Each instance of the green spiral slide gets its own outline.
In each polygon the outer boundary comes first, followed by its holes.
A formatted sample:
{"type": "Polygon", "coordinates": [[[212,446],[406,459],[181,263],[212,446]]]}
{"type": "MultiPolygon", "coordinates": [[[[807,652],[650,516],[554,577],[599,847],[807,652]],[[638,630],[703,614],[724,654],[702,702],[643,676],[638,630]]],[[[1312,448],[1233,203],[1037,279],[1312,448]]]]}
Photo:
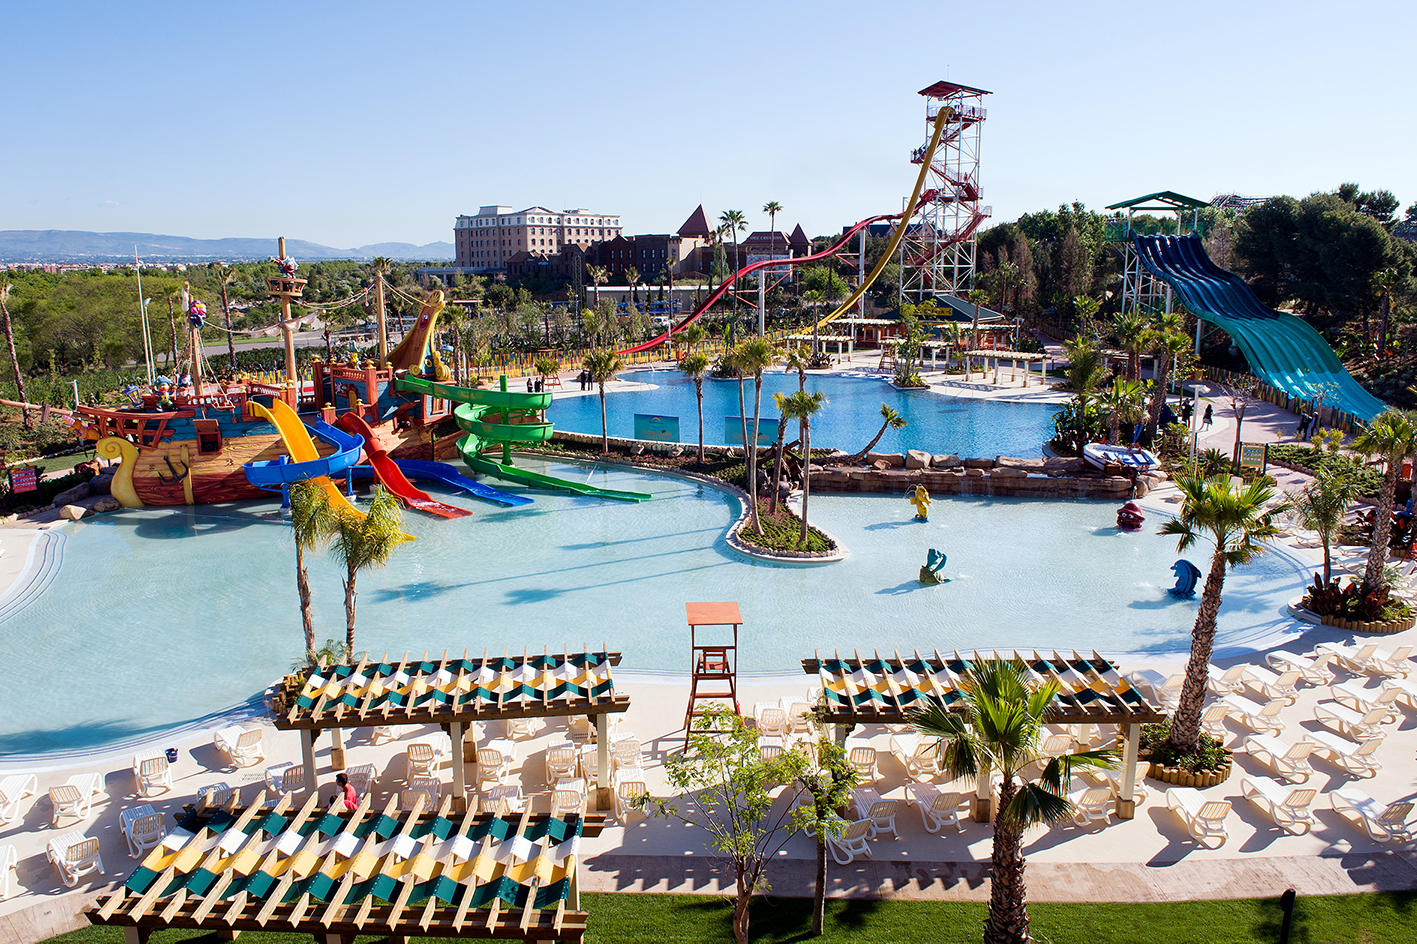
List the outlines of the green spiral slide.
{"type": "Polygon", "coordinates": [[[394,381],[395,388],[400,391],[445,399],[458,405],[453,412],[457,424],[465,433],[457,445],[464,463],[473,471],[532,488],[573,492],[580,495],[635,502],[650,500],[651,494],[602,488],[558,478],[516,467],[511,460],[512,445],[544,443],[552,437],[553,423],[534,421],[552,402],[551,392],[529,393],[508,391],[505,374],[498,390],[468,388],[401,374],[394,381]],[[501,460],[483,454],[484,450],[501,445],[501,460]]]}

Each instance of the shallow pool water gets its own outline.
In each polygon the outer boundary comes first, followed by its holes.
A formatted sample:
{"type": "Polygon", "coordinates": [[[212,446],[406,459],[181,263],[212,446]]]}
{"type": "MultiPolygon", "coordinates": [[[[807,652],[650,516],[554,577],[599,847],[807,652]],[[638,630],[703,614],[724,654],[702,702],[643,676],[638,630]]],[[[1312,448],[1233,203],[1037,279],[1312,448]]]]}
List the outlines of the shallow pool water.
{"type": "MultiPolygon", "coordinates": [[[[1060,408],[1055,405],[958,398],[925,390],[901,390],[878,378],[809,374],[806,389],[825,393],[828,402],[812,421],[812,445],[855,451],[865,446],[881,426],[880,405],[884,403],[908,419],[906,428],[887,431],[875,448],[882,453],[919,449],[933,453],[992,458],[999,455],[1028,457],[1039,456],[1042,444],[1052,435],[1052,415],[1060,408]]],[[[698,442],[697,399],[693,382],[676,370],[624,372],[621,380],[655,385],[655,389],[607,393],[607,423],[610,436],[634,438],[634,413],[678,416],[681,442],[698,442]]],[[[737,382],[705,379],[703,386],[705,443],[726,445],[724,416],[739,416],[737,382]]],[[[546,414],[558,428],[583,433],[601,433],[600,400],[597,396],[556,398],[546,414]]],[[[777,417],[771,394],[797,392],[797,375],[779,372],[765,374],[761,417],[777,417]]],[[[745,415],[752,419],[753,388],[751,378],[744,383],[745,415]]],[[[786,433],[789,443],[798,437],[795,423],[786,433]]]]}
{"type": "MultiPolygon", "coordinates": [[[[526,508],[500,509],[443,492],[439,497],[475,510],[467,519],[443,520],[408,512],[405,525],[419,540],[401,549],[387,567],[359,578],[357,645],[374,652],[602,647],[625,652],[623,670],[685,671],[689,660],[684,601],[737,600],[746,621],[741,642],[741,671],[794,673],[814,650],[1052,648],[1167,654],[1185,650],[1197,603],[1169,598],[1175,542],[1151,533],[1119,534],[1112,504],[941,497],[926,524],[911,521],[912,507],[898,496],[817,496],[811,500],[810,519],[842,538],[851,555],[841,563],[804,567],[750,562],[727,547],[723,533],[740,511],[737,500],[711,487],[675,478],[528,461],[529,466],[601,485],[652,492],[655,499],[640,505],[542,493],[526,508]],[[931,546],[948,554],[944,585],[923,588],[915,577],[931,546]]],[[[272,503],[239,506],[126,511],[67,526],[61,568],[49,589],[0,623],[10,682],[0,689],[0,755],[77,748],[149,734],[247,700],[285,672],[302,648],[290,533],[272,503]]],[[[1241,647],[1286,625],[1280,609],[1305,581],[1304,569],[1292,558],[1268,553],[1228,577],[1217,646],[1241,647]]],[[[335,564],[318,554],[310,562],[319,639],[344,636],[342,590],[335,564]]],[[[1205,570],[1203,552],[1186,555],[1205,570]]]]}

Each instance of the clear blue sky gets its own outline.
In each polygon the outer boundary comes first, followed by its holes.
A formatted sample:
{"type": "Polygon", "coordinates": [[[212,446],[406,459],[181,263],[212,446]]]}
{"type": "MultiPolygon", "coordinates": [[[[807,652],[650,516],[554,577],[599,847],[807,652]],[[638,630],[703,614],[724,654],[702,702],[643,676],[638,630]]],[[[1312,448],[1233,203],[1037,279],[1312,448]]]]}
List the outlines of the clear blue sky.
{"type": "Polygon", "coordinates": [[[783,203],[779,224],[821,234],[868,215],[897,210],[916,172],[906,158],[927,131],[918,90],[943,77],[990,90],[981,180],[997,221],[1076,199],[1093,208],[1163,188],[1207,199],[1218,192],[1302,195],[1347,181],[1393,190],[1405,206],[1417,199],[1414,79],[1408,53],[1417,22],[1411,2],[972,3],[914,2],[534,3],[459,2],[15,3],[7,10],[0,73],[5,102],[0,148],[0,229],[130,230],[202,237],[289,235],[343,248],[377,241],[448,241],[455,216],[494,203],[619,212],[627,233],[672,231],[696,207],[745,210],[754,228],[766,228],[765,201],[783,203]]]}

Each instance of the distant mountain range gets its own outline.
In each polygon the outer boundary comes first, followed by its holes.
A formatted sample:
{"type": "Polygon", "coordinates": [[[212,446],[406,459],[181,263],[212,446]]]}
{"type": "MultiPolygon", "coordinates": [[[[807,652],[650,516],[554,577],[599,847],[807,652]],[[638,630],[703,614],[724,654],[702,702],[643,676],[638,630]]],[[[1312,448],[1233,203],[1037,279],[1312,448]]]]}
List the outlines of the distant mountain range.
{"type": "MultiPolygon", "coordinates": [[[[95,263],[132,261],[135,247],[143,262],[159,263],[261,260],[276,254],[276,238],[237,238],[205,239],[143,233],[102,233],[54,230],[0,230],[0,263],[95,263]]],[[[419,246],[411,243],[389,242],[366,245],[351,249],[339,249],[289,237],[286,241],[287,253],[298,260],[341,259],[370,259],[379,255],[402,261],[448,261],[454,258],[454,246],[443,240],[419,246]]]]}

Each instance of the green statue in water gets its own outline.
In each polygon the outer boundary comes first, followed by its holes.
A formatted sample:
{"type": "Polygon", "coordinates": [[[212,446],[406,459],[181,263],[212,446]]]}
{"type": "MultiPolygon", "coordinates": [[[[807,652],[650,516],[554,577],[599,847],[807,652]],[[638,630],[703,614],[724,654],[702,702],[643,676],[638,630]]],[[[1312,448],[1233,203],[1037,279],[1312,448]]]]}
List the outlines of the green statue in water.
{"type": "Polygon", "coordinates": [[[919,569],[919,581],[926,585],[935,585],[948,580],[939,575],[946,562],[948,556],[931,547],[928,552],[926,564],[919,569]]]}

